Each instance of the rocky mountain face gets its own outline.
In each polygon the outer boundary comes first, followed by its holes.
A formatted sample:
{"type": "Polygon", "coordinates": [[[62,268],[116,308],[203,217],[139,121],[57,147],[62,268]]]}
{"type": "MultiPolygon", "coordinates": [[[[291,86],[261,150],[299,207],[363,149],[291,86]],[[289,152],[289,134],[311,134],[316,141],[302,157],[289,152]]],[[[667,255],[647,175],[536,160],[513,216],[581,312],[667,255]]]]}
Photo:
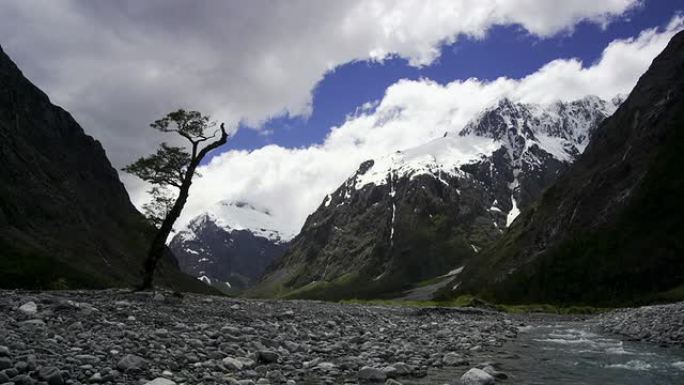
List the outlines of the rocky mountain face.
{"type": "Polygon", "coordinates": [[[534,303],[543,302],[610,304],[680,298],[678,289],[684,282],[684,227],[681,220],[684,214],[680,197],[684,184],[684,175],[681,168],[684,161],[684,32],[679,32],[657,58],[616,113],[597,128],[586,150],[565,174],[544,193],[539,203],[525,211],[493,246],[468,265],[443,294],[475,293],[497,301],[534,303]]]}
{"type": "MultiPolygon", "coordinates": [[[[267,266],[284,253],[288,244],[277,231],[261,228],[241,228],[229,225],[214,215],[205,213],[193,219],[185,229],[178,232],[173,238],[169,246],[178,260],[180,268],[182,271],[224,291],[234,291],[250,286],[261,277],[267,266]]],[[[232,204],[233,212],[241,212],[240,218],[244,219],[254,208],[243,202],[232,204]]],[[[235,215],[227,217],[236,219],[235,215]]]]}
{"type": "MultiPolygon", "coordinates": [[[[141,267],[151,230],[140,213],[133,207],[125,190],[99,142],[88,136],[68,112],[52,104],[45,94],[29,82],[6,54],[0,49],[0,280],[1,287],[61,288],[70,287],[101,287],[135,284],[139,278],[136,267],[141,267]]],[[[179,271],[173,258],[169,257],[162,263],[159,283],[172,282],[184,289],[201,290],[203,286],[179,271]]]]}
{"type": "Polygon", "coordinates": [[[283,258],[271,267],[265,278],[252,294],[268,296],[277,295],[331,299],[395,294],[417,282],[456,272],[482,249],[497,239],[522,208],[528,208],[586,147],[593,129],[615,109],[620,100],[607,102],[595,97],[588,97],[569,103],[556,103],[545,106],[515,103],[505,99],[483,113],[458,132],[448,132],[442,137],[421,146],[364,162],[355,174],[329,196],[309,218],[283,258]]]}

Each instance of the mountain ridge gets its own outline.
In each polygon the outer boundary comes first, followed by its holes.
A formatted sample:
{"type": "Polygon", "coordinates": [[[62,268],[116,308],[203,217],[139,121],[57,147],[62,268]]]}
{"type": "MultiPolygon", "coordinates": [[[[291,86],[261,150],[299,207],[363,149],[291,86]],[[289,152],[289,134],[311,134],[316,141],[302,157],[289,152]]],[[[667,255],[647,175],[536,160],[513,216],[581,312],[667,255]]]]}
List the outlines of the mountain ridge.
{"type": "Polygon", "coordinates": [[[232,202],[221,201],[218,206],[222,208],[221,217],[214,213],[206,212],[195,217],[171,239],[169,246],[178,260],[181,271],[220,289],[221,291],[233,293],[250,286],[259,278],[268,265],[281,256],[287,248],[288,242],[280,231],[263,228],[270,216],[268,210],[259,209],[245,201],[232,202]],[[227,211],[236,214],[226,224],[225,216],[227,211]]]}
{"type": "Polygon", "coordinates": [[[504,100],[484,112],[459,132],[453,132],[420,146],[362,163],[356,173],[325,199],[305,223],[301,233],[293,240],[290,250],[268,271],[264,280],[252,293],[256,295],[285,295],[312,298],[341,298],[382,295],[405,288],[408,284],[441,275],[460,267],[496,238],[513,218],[519,204],[525,208],[574,158],[598,121],[612,113],[611,103],[595,98],[586,98],[580,101],[538,107],[504,100]],[[574,124],[571,130],[581,130],[583,135],[544,141],[530,134],[542,130],[538,116],[551,117],[550,111],[561,111],[560,117],[576,117],[583,125],[574,124]],[[555,157],[563,151],[561,159],[555,157]],[[572,145],[564,147],[564,141],[572,145]]]}
{"type": "Polygon", "coordinates": [[[476,294],[501,302],[539,302],[625,304],[642,301],[647,303],[660,295],[676,295],[677,286],[684,284],[683,238],[682,227],[678,220],[683,213],[677,198],[684,184],[678,165],[684,164],[682,128],[684,124],[684,32],[679,32],[656,59],[615,114],[599,127],[587,149],[569,171],[548,189],[538,204],[525,212],[504,236],[470,265],[440,295],[476,294]],[[676,290],[669,294],[661,294],[669,290],[676,290]]]}

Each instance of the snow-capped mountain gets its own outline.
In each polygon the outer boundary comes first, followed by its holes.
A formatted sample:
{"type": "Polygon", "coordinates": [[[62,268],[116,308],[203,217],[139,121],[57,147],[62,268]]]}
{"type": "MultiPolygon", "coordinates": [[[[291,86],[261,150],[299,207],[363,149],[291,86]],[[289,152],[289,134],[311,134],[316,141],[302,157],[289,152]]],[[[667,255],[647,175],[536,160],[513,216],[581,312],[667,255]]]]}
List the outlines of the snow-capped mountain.
{"type": "Polygon", "coordinates": [[[483,112],[459,131],[446,133],[441,137],[419,146],[362,163],[357,172],[325,199],[319,208],[311,215],[285,255],[267,274],[257,291],[270,294],[275,290],[306,297],[342,297],[361,296],[402,289],[414,282],[438,276],[459,267],[499,237],[505,227],[509,226],[521,209],[532,203],[584,150],[595,127],[614,112],[621,100],[604,101],[592,95],[579,100],[542,105],[515,103],[505,98],[483,112]]]}
{"type": "Polygon", "coordinates": [[[462,273],[441,289],[440,296],[451,297],[464,294],[485,295],[488,299],[503,303],[545,303],[619,305],[634,304],[658,298],[669,299],[682,288],[684,273],[684,233],[681,194],[684,178],[681,167],[684,162],[684,130],[684,32],[679,32],[641,77],[620,108],[595,131],[586,150],[580,158],[548,188],[533,210],[526,210],[521,218],[493,245],[466,266],[462,273]]]}
{"type": "Polygon", "coordinates": [[[223,290],[232,289],[241,289],[250,285],[259,278],[267,266],[283,254],[287,246],[287,242],[292,236],[272,229],[277,227],[269,211],[244,201],[235,202],[229,201],[222,201],[212,207],[211,211],[200,215],[191,220],[188,225],[173,237],[169,246],[178,260],[182,271],[223,290]]]}

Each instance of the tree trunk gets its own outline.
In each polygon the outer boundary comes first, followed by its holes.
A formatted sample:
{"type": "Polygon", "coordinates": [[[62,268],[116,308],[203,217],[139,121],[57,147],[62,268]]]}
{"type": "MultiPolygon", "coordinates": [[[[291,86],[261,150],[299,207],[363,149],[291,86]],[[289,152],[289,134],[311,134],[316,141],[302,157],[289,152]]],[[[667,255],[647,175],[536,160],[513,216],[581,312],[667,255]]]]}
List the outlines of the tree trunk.
{"type": "Polygon", "coordinates": [[[139,290],[147,290],[153,288],[153,279],[156,266],[163,256],[166,246],[166,241],[172,230],[174,224],[180,215],[189,195],[189,190],[192,183],[192,177],[201,159],[193,159],[186,174],[186,177],[181,186],[179,194],[172,208],[167,215],[155,235],[149,249],[147,257],[144,264],[143,280],[139,290]]]}
{"type": "Polygon", "coordinates": [[[192,180],[196,170],[203,158],[211,151],[227,142],[228,136],[222,123],[220,127],[222,137],[207,146],[197,153],[197,147],[199,142],[193,142],[192,158],[181,185],[179,194],[173,206],[165,218],[154,237],[148,252],[147,258],[144,263],[143,280],[138,290],[147,290],[153,288],[153,281],[154,273],[158,263],[163,256],[166,248],[166,241],[172,230],[174,224],[179,217],[187,201],[192,180]]]}

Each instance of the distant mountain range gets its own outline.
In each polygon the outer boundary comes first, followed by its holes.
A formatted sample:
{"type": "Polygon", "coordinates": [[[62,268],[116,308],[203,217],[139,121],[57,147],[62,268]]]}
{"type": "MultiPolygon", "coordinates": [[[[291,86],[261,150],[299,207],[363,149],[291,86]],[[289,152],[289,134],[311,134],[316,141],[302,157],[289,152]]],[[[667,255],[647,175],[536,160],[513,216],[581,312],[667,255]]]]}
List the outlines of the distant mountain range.
{"type": "Polygon", "coordinates": [[[260,278],[267,266],[284,253],[292,235],[280,233],[269,211],[244,201],[237,202],[226,201],[217,203],[211,210],[192,219],[186,227],[178,232],[172,239],[169,246],[178,260],[181,270],[225,292],[233,292],[250,286],[260,278]]]}
{"type": "MultiPolygon", "coordinates": [[[[619,305],[684,298],[684,209],[680,197],[684,187],[684,31],[677,34],[627,98],[601,99],[592,95],[575,101],[539,105],[500,100],[462,128],[419,146],[363,162],[357,171],[326,197],[306,221],[299,234],[286,234],[269,210],[249,201],[222,201],[192,220],[174,236],[159,270],[157,284],[180,290],[234,292],[245,289],[250,296],[333,299],[350,298],[451,298],[469,294],[497,302],[619,305]]],[[[47,96],[31,84],[0,48],[0,184],[0,287],[57,288],[131,286],[140,280],[139,272],[153,229],[134,207],[98,141],[86,135],[69,113],[51,103],[47,96]]]]}
{"type": "Polygon", "coordinates": [[[448,132],[442,137],[420,146],[364,162],[356,173],[325,199],[318,209],[307,219],[300,234],[294,238],[287,253],[271,267],[262,282],[251,293],[255,295],[324,298],[372,297],[398,294],[418,283],[457,270],[477,256],[478,252],[498,239],[522,209],[529,207],[541,194],[577,157],[585,148],[595,127],[614,112],[621,99],[606,101],[590,96],[570,103],[560,102],[548,105],[521,104],[505,99],[481,114],[458,132],[448,132]]]}

